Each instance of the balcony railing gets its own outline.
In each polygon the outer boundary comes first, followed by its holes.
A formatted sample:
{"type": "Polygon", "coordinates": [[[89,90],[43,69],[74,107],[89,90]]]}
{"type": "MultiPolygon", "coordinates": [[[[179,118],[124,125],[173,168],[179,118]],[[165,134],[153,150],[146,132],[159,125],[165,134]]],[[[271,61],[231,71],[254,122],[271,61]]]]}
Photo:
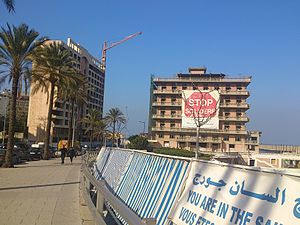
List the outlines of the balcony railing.
{"type": "Polygon", "coordinates": [[[181,82],[179,81],[188,82],[227,82],[244,82],[249,83],[251,82],[251,78],[250,76],[246,76],[246,77],[235,78],[225,77],[221,78],[215,77],[187,77],[169,78],[154,78],[153,81],[156,82],[165,82],[163,81],[170,82],[181,82]]]}

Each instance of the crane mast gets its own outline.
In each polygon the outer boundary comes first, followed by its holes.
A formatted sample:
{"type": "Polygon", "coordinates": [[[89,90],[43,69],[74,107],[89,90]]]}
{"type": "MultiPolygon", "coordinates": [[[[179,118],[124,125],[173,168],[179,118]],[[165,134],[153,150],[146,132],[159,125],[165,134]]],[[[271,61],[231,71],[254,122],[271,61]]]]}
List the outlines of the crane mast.
{"type": "Polygon", "coordinates": [[[142,32],[138,32],[128,36],[121,40],[113,43],[109,46],[108,47],[107,41],[104,42],[102,50],[102,55],[101,60],[103,65],[106,66],[106,51],[118,45],[135,37],[142,34],[142,32]]]}

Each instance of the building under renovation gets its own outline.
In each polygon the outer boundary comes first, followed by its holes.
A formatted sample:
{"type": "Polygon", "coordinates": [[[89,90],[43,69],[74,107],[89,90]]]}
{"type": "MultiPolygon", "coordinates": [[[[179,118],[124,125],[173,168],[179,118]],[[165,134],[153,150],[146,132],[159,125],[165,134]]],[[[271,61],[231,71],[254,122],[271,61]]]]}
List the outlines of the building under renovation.
{"type": "Polygon", "coordinates": [[[188,73],[184,74],[178,74],[174,77],[168,78],[161,78],[151,77],[150,93],[149,132],[151,136],[151,142],[163,147],[179,148],[183,149],[192,150],[196,149],[196,137],[197,123],[202,121],[199,131],[199,143],[201,151],[219,152],[239,152],[250,153],[259,150],[259,144],[260,132],[256,131],[247,131],[246,126],[249,119],[246,113],[250,106],[247,100],[250,94],[247,88],[251,81],[251,76],[234,78],[223,74],[216,74],[206,73],[206,68],[190,68],[188,73]],[[206,103],[208,108],[202,108],[206,103]],[[198,95],[203,95],[201,100],[198,95]],[[208,113],[213,113],[207,118],[208,113]]]}

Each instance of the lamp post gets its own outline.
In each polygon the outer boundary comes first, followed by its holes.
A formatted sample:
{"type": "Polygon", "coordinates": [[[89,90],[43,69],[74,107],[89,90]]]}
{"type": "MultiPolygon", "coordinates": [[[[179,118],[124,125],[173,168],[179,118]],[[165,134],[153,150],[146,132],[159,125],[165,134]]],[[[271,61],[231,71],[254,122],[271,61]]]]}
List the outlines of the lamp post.
{"type": "Polygon", "coordinates": [[[145,134],[145,122],[143,121],[138,121],[139,123],[143,123],[143,134],[145,134]]]}

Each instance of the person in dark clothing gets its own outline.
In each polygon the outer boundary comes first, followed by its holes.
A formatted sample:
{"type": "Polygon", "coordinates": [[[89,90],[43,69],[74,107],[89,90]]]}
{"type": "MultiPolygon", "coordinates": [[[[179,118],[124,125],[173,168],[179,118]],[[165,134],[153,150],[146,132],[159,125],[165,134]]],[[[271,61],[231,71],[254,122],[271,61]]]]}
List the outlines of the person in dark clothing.
{"type": "Polygon", "coordinates": [[[75,152],[74,148],[70,148],[69,151],[69,155],[71,163],[72,165],[73,157],[75,156],[75,152]]]}
{"type": "Polygon", "coordinates": [[[64,160],[66,155],[67,150],[64,145],[63,148],[61,150],[61,164],[64,164],[64,160]]]}

